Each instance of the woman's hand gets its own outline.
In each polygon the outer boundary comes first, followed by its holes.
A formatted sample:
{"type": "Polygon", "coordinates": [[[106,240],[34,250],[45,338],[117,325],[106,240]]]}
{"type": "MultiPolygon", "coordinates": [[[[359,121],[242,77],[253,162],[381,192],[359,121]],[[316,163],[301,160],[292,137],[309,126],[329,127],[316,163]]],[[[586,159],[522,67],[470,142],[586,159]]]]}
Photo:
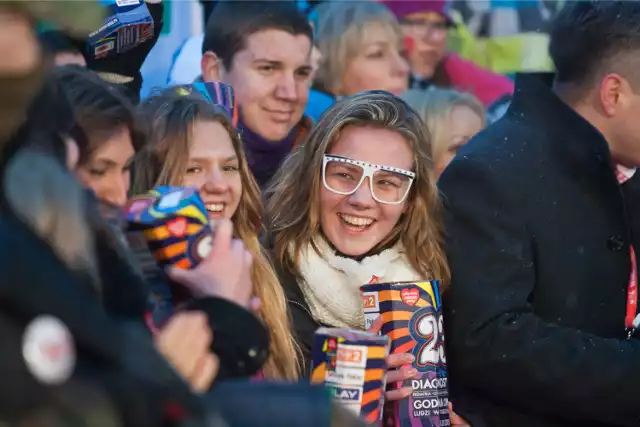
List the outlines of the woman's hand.
{"type": "Polygon", "coordinates": [[[207,321],[206,315],[196,312],[181,312],[172,317],[167,324],[155,337],[156,346],[158,350],[169,362],[174,368],[190,385],[194,392],[202,393],[209,390],[218,373],[219,363],[218,357],[209,351],[213,337],[207,321]]]}
{"type": "Polygon", "coordinates": [[[0,75],[5,76],[20,76],[35,70],[40,61],[40,55],[41,53],[39,43],[29,18],[25,15],[4,7],[0,9],[0,54],[3,59],[0,65],[0,75]]]}
{"type": "MultiPolygon", "coordinates": [[[[391,354],[387,359],[388,368],[387,377],[387,384],[410,379],[417,378],[419,374],[418,374],[417,370],[411,367],[404,367],[402,366],[412,364],[415,359],[413,355],[409,353],[404,353],[402,354],[391,354]]],[[[404,387],[399,389],[387,391],[385,397],[387,401],[399,400],[408,397],[412,391],[412,387],[404,387]]],[[[383,322],[382,317],[378,317],[371,325],[367,332],[375,334],[380,332],[383,322]]]]}
{"type": "Polygon", "coordinates": [[[251,254],[244,246],[241,240],[233,238],[233,226],[229,220],[221,220],[216,223],[212,244],[212,249],[206,258],[202,260],[198,266],[190,270],[185,270],[175,267],[169,268],[166,273],[174,281],[188,288],[194,296],[211,296],[226,299],[245,308],[251,309],[250,303],[252,291],[251,270],[253,259],[251,254]]]}

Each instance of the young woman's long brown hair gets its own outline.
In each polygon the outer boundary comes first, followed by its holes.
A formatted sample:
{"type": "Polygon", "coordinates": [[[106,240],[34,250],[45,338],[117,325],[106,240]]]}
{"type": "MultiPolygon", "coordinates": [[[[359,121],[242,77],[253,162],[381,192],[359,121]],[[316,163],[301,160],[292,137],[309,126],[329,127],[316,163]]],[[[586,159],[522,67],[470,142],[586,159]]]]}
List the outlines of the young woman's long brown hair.
{"type": "Polygon", "coordinates": [[[260,316],[268,328],[270,336],[270,356],[263,371],[267,378],[294,380],[298,377],[298,352],[292,336],[285,296],[278,280],[257,238],[262,226],[262,207],[259,188],[248,167],[240,136],[223,110],[193,95],[181,96],[169,90],[145,101],[140,107],[142,117],[149,127],[149,139],[145,148],[139,155],[135,163],[133,190],[134,194],[143,193],[154,187],[162,185],[180,185],[187,169],[192,128],[196,120],[215,121],[221,123],[231,137],[235,151],[239,160],[239,167],[242,183],[242,196],[232,220],[237,237],[241,239],[253,255],[252,278],[255,296],[259,297],[261,301],[260,316]]]}
{"type": "Polygon", "coordinates": [[[348,126],[374,126],[395,131],[404,136],[413,150],[416,178],[410,192],[408,208],[391,232],[376,247],[383,247],[398,238],[402,242],[409,262],[414,269],[426,278],[440,279],[443,290],[449,281],[450,274],[443,246],[443,224],[441,216],[441,206],[435,181],[429,134],[417,114],[402,100],[386,92],[374,91],[363,93],[341,100],[326,112],[310,135],[303,148],[289,157],[273,180],[273,184],[267,191],[266,217],[268,230],[273,233],[276,259],[290,273],[300,278],[298,257],[304,247],[313,243],[313,237],[321,232],[320,223],[319,191],[322,185],[321,175],[323,158],[337,139],[342,129],[348,126]]]}

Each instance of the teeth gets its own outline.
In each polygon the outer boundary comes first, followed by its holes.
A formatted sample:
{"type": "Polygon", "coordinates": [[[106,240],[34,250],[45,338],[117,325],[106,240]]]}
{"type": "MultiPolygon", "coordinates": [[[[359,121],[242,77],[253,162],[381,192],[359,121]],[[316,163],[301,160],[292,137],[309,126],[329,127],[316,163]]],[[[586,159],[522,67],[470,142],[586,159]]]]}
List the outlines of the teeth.
{"type": "Polygon", "coordinates": [[[368,226],[372,224],[374,220],[369,218],[364,218],[347,215],[341,215],[341,217],[346,223],[357,226],[364,227],[368,226]]]}
{"type": "Polygon", "coordinates": [[[208,212],[221,212],[224,208],[224,204],[206,204],[205,206],[208,212]]]}

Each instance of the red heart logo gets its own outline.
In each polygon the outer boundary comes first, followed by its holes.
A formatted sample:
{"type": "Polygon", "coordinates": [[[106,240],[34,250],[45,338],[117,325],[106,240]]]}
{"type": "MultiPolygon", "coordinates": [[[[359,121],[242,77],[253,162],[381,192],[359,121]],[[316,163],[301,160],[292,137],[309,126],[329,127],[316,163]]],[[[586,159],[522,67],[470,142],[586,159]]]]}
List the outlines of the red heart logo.
{"type": "Polygon", "coordinates": [[[416,304],[420,297],[419,292],[417,288],[413,288],[409,289],[405,288],[400,291],[401,298],[407,305],[412,306],[416,304]]]}
{"type": "Polygon", "coordinates": [[[178,238],[182,237],[186,234],[187,228],[187,221],[185,217],[180,217],[172,220],[167,223],[167,228],[170,234],[178,238]]]}

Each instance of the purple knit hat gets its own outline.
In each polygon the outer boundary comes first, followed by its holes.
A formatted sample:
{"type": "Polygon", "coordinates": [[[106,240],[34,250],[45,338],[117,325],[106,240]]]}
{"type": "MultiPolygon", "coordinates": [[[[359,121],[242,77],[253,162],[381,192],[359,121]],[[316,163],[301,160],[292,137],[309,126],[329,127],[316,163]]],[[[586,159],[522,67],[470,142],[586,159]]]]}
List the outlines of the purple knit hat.
{"type": "Polygon", "coordinates": [[[400,20],[410,14],[415,13],[433,12],[438,13],[445,17],[450,25],[454,24],[448,11],[448,0],[382,0],[381,2],[400,20]]]}

